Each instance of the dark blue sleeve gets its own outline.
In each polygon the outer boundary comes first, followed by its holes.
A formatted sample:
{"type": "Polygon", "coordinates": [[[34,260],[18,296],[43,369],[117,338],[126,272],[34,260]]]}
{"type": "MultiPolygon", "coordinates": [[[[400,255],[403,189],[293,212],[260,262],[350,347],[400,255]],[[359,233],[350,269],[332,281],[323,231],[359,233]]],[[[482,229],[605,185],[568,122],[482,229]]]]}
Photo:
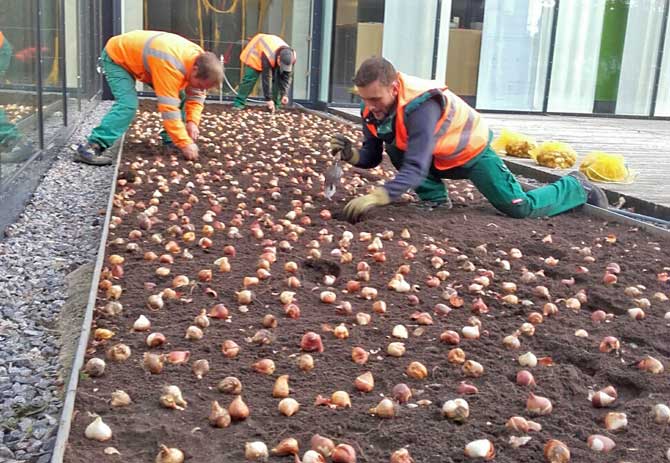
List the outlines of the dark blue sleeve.
{"type": "Polygon", "coordinates": [[[364,138],[362,146],[359,152],[359,162],[355,165],[358,167],[367,169],[376,167],[380,164],[383,158],[383,141],[373,135],[369,130],[366,124],[363,124],[363,128],[364,138]]]}
{"type": "Polygon", "coordinates": [[[405,119],[408,133],[408,146],[403,158],[403,164],[395,178],[384,185],[391,199],[395,200],[405,192],[418,186],[422,183],[429,171],[433,160],[433,153],[436,142],[434,134],[435,128],[442,114],[441,104],[432,98],[422,104],[405,119]]]}

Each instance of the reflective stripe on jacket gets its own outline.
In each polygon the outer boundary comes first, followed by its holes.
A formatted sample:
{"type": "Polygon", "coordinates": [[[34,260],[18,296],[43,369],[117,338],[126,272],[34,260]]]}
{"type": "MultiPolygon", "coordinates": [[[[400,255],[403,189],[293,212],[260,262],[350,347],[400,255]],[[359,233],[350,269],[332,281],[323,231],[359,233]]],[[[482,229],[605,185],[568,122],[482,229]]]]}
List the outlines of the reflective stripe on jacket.
{"type": "MultiPolygon", "coordinates": [[[[408,137],[405,118],[422,103],[428,99],[438,97],[442,107],[442,115],[435,128],[436,143],[433,153],[435,168],[445,170],[463,165],[478,154],[486,147],[489,137],[489,129],[478,113],[460,98],[437,81],[431,81],[398,73],[399,91],[398,95],[395,122],[395,144],[399,150],[406,151],[408,143],[408,137]]],[[[377,127],[369,121],[367,127],[373,135],[377,137],[377,127]]],[[[365,106],[363,113],[364,118],[368,117],[370,110],[365,106]]]]}
{"type": "Polygon", "coordinates": [[[138,30],[112,37],[107,43],[105,49],[112,61],[124,68],[136,79],[151,85],[156,93],[159,111],[165,128],[175,145],[182,148],[194,142],[186,132],[179,107],[181,101],[179,97],[180,91],[185,90],[187,95],[185,107],[187,120],[199,124],[205,96],[205,91],[188,87],[188,77],[197,57],[204,52],[198,45],[176,34],[164,32],[138,30]]]}
{"type": "MultiPolygon", "coordinates": [[[[240,56],[240,61],[246,65],[260,72],[262,69],[261,55],[265,55],[273,69],[277,64],[277,53],[280,48],[290,47],[283,39],[275,35],[259,33],[253,37],[243,49],[240,56]]],[[[293,61],[295,62],[296,57],[294,52],[293,61]]]]}

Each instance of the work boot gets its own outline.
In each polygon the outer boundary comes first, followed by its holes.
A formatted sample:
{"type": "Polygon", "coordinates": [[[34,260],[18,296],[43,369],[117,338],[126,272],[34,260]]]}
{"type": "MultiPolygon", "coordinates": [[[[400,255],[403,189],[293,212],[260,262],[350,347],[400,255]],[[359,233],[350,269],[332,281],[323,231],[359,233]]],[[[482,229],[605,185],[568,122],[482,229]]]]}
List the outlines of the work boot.
{"type": "Polygon", "coordinates": [[[76,152],[74,158],[75,161],[98,166],[111,165],[113,161],[111,156],[104,154],[101,149],[100,146],[94,143],[86,143],[77,145],[76,152]]]}
{"type": "Polygon", "coordinates": [[[411,204],[418,209],[430,211],[437,209],[442,209],[447,210],[453,207],[452,201],[448,197],[441,201],[432,201],[420,200],[411,204]]]}
{"type": "Polygon", "coordinates": [[[606,209],[609,207],[607,196],[603,190],[588,179],[584,174],[579,171],[574,171],[567,174],[567,175],[577,179],[586,192],[587,194],[587,204],[606,209]]]}

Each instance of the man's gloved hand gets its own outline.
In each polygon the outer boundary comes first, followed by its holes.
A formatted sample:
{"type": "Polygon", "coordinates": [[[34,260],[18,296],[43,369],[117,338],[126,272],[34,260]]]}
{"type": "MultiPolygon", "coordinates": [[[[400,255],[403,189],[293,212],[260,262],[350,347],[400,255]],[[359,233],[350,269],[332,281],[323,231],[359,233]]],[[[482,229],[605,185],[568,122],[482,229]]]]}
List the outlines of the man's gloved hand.
{"type": "Polygon", "coordinates": [[[343,134],[337,134],[331,137],[330,145],[331,154],[336,155],[339,151],[341,154],[341,159],[353,165],[357,164],[359,160],[359,152],[357,148],[353,147],[353,142],[343,134]]]}
{"type": "Polygon", "coordinates": [[[355,223],[359,221],[362,215],[370,209],[374,207],[387,205],[391,202],[388,193],[384,187],[376,187],[371,193],[351,200],[343,209],[344,216],[347,221],[351,223],[355,223]]]}
{"type": "Polygon", "coordinates": [[[189,136],[193,141],[197,141],[199,137],[199,129],[197,124],[196,124],[192,121],[188,121],[186,124],[186,130],[189,136]]]}
{"type": "Polygon", "coordinates": [[[271,113],[274,113],[275,111],[275,104],[273,100],[268,100],[266,103],[266,105],[268,109],[271,113]]]}
{"type": "Polygon", "coordinates": [[[192,161],[194,161],[198,159],[198,148],[196,144],[192,144],[188,145],[182,149],[182,153],[185,159],[192,161]]]}

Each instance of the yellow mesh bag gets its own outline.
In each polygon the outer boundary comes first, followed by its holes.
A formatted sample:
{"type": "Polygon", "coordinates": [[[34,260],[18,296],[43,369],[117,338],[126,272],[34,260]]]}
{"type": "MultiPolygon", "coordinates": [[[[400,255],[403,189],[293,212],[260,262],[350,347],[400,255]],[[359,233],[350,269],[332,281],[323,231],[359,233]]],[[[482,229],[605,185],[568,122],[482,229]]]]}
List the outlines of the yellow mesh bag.
{"type": "Polygon", "coordinates": [[[523,158],[531,158],[530,151],[536,147],[536,142],[531,137],[505,129],[502,129],[500,135],[491,143],[491,147],[500,155],[505,154],[509,156],[523,158]]]}
{"type": "Polygon", "coordinates": [[[580,165],[579,170],[583,173],[590,179],[597,182],[612,183],[632,183],[636,177],[635,173],[629,170],[622,155],[598,151],[595,151],[588,154],[583,160],[580,165]]]}
{"type": "Polygon", "coordinates": [[[546,141],[541,144],[530,152],[531,157],[533,157],[539,165],[552,168],[566,169],[572,167],[575,163],[577,158],[577,154],[571,146],[564,142],[552,141],[546,141]]]}

